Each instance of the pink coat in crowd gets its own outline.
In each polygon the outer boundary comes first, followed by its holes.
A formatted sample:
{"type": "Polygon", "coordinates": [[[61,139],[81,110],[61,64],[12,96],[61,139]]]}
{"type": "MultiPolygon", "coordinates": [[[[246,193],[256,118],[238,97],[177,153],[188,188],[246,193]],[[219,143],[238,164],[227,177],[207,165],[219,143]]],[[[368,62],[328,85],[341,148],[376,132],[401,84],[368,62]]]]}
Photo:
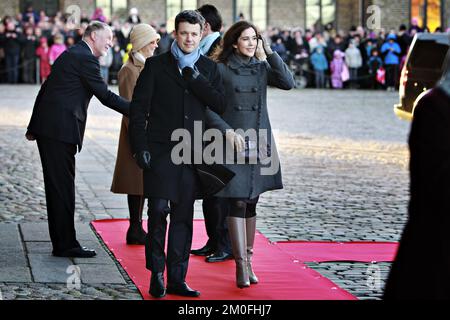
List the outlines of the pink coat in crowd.
{"type": "Polygon", "coordinates": [[[343,88],[343,83],[342,74],[344,70],[344,68],[346,68],[345,64],[344,59],[345,54],[341,51],[339,50],[335,50],[333,59],[330,64],[331,74],[331,83],[333,88],[343,88]]]}
{"type": "Polygon", "coordinates": [[[55,62],[54,61],[68,48],[64,45],[66,44],[58,44],[56,43],[52,45],[49,52],[49,61],[51,65],[55,62]]]}
{"type": "Polygon", "coordinates": [[[36,55],[40,60],[40,75],[41,81],[47,79],[51,71],[51,66],[50,66],[48,57],[49,53],[49,49],[47,45],[47,41],[46,38],[41,38],[40,41],[40,45],[36,50],[36,55]]]}

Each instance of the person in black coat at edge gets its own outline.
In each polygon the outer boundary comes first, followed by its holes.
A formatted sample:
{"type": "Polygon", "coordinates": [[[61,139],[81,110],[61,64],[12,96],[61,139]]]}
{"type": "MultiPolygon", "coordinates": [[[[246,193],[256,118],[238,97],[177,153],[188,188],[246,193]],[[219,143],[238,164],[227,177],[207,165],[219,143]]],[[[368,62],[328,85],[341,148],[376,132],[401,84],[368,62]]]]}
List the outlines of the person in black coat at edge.
{"type": "MultiPolygon", "coordinates": [[[[131,149],[139,166],[144,169],[144,195],[148,199],[148,233],[145,247],[146,267],[151,271],[150,288],[149,293],[156,298],[164,297],[166,293],[192,297],[200,296],[200,292],[192,289],[185,283],[193,234],[193,205],[197,196],[205,197],[211,188],[210,183],[204,178],[213,176],[217,184],[231,180],[233,173],[220,164],[206,166],[189,160],[179,162],[172,155],[173,148],[183,142],[172,141],[172,135],[177,129],[193,137],[195,125],[203,132],[204,127],[206,107],[220,114],[225,110],[225,97],[222,81],[216,63],[200,54],[199,44],[204,26],[204,19],[197,11],[187,10],[178,14],[175,19],[175,39],[169,52],[148,59],[137,81],[130,107],[130,116],[129,129],[131,149]],[[164,273],[166,262],[166,256],[164,250],[167,225],[167,214],[165,210],[170,200],[170,224],[168,234],[167,263],[167,290],[164,283],[164,273]]],[[[216,188],[210,195],[220,190],[216,188]]],[[[194,148],[195,152],[202,151],[194,148]]],[[[183,158],[188,154],[183,153],[183,158]]]]}
{"type": "Polygon", "coordinates": [[[409,218],[401,238],[398,251],[386,284],[384,295],[385,300],[428,299],[450,299],[450,243],[449,239],[450,219],[450,73],[450,51],[446,59],[446,65],[443,77],[438,86],[420,95],[417,99],[409,138],[410,158],[410,189],[409,218]]]}
{"type": "Polygon", "coordinates": [[[77,240],[74,222],[75,200],[75,156],[77,149],[81,151],[86,123],[88,106],[91,98],[94,94],[104,105],[125,115],[129,114],[129,102],[110,91],[100,75],[99,56],[106,55],[112,44],[112,31],[107,24],[95,21],[88,26],[81,41],[60,55],[53,65],[51,74],[42,86],[37,96],[26,134],[27,140],[36,140],[38,147],[43,169],[49,228],[49,232],[53,247],[53,255],[64,257],[92,257],[96,255],[95,251],[82,247],[77,240]]]}
{"type": "MultiPolygon", "coordinates": [[[[233,258],[226,220],[228,209],[228,203],[222,198],[211,196],[203,200],[202,205],[205,225],[208,237],[206,244],[200,249],[191,250],[192,254],[200,256],[206,256],[205,262],[222,262],[233,258]]],[[[202,39],[199,46],[203,56],[211,57],[213,53],[220,44],[221,40],[220,30],[222,29],[222,18],[216,7],[212,5],[206,4],[197,9],[206,21],[202,39]]]]}

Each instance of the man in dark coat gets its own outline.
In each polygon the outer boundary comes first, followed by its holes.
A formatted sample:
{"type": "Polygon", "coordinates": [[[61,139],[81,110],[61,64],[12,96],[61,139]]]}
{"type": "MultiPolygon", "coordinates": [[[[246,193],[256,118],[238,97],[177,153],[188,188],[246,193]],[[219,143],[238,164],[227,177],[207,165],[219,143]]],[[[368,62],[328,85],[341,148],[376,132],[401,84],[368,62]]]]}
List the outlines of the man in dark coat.
{"type": "MultiPolygon", "coordinates": [[[[206,256],[206,262],[221,262],[233,258],[226,220],[228,209],[228,204],[225,199],[212,196],[205,198],[202,202],[202,206],[206,230],[208,237],[206,244],[200,249],[190,250],[193,255],[206,256]]],[[[197,9],[206,21],[202,39],[200,43],[200,49],[205,56],[211,57],[215,50],[220,44],[221,39],[220,32],[222,25],[222,19],[216,7],[212,5],[206,4],[197,9]]]]}
{"type": "Polygon", "coordinates": [[[450,299],[450,243],[449,239],[450,219],[450,73],[450,51],[447,58],[447,66],[445,75],[437,87],[419,96],[416,105],[409,139],[410,155],[410,189],[409,218],[400,241],[399,249],[388,279],[383,298],[389,300],[414,299],[450,299]]]}
{"type": "Polygon", "coordinates": [[[201,54],[198,48],[204,24],[204,18],[196,11],[188,10],[178,14],[175,20],[175,39],[169,52],[148,59],[136,85],[132,99],[129,128],[131,147],[139,166],[144,169],[144,195],[149,198],[148,231],[146,247],[146,266],[152,272],[149,291],[152,296],[160,298],[166,294],[163,275],[165,267],[166,257],[164,252],[167,223],[165,209],[170,201],[170,220],[167,255],[167,293],[195,297],[199,296],[199,292],[190,288],[185,282],[192,240],[193,206],[199,187],[198,173],[191,164],[184,163],[176,164],[171,154],[177,142],[171,141],[172,133],[179,128],[194,138],[194,126],[201,124],[201,133],[204,129],[205,112],[206,106],[216,112],[223,113],[225,100],[221,78],[215,63],[201,54]]]}
{"type": "Polygon", "coordinates": [[[87,116],[87,111],[90,100],[94,95],[106,106],[128,116],[129,102],[109,91],[100,74],[100,69],[98,57],[106,54],[112,44],[112,32],[109,26],[97,21],[90,24],[86,30],[82,41],[63,53],[54,63],[51,74],[41,87],[35,102],[32,115],[26,135],[28,140],[36,140],[41,158],[43,169],[50,237],[53,245],[53,255],[68,257],[95,257],[95,251],[81,247],[76,238],[74,223],[75,199],[75,154],[82,146],[87,116]]]}

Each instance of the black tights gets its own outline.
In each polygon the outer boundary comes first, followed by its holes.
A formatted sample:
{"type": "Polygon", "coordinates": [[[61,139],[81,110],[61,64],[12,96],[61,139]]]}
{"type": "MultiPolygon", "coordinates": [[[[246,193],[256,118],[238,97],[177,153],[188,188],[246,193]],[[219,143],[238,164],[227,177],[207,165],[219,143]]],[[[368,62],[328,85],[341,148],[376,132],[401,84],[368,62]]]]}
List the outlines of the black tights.
{"type": "Polygon", "coordinates": [[[233,217],[246,218],[251,218],[255,216],[256,216],[256,207],[258,200],[258,198],[253,199],[249,201],[245,199],[237,198],[229,198],[228,200],[230,205],[229,216],[233,217]]]}
{"type": "Polygon", "coordinates": [[[127,199],[128,201],[129,212],[130,218],[130,223],[132,224],[136,224],[140,225],[140,224],[142,220],[142,214],[144,203],[144,197],[139,195],[128,195],[127,199]]]}

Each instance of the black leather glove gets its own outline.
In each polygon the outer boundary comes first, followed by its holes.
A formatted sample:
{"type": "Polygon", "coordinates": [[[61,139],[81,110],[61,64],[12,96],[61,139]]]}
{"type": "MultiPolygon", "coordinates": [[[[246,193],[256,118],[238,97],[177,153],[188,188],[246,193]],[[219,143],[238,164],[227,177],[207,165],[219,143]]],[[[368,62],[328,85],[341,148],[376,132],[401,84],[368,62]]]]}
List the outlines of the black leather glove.
{"type": "Polygon", "coordinates": [[[135,158],[138,165],[141,169],[150,169],[151,161],[151,156],[149,151],[144,150],[136,154],[135,153],[135,158]]]}
{"type": "Polygon", "coordinates": [[[188,81],[197,78],[199,74],[199,72],[190,67],[184,67],[182,70],[182,74],[184,79],[188,81]]]}

